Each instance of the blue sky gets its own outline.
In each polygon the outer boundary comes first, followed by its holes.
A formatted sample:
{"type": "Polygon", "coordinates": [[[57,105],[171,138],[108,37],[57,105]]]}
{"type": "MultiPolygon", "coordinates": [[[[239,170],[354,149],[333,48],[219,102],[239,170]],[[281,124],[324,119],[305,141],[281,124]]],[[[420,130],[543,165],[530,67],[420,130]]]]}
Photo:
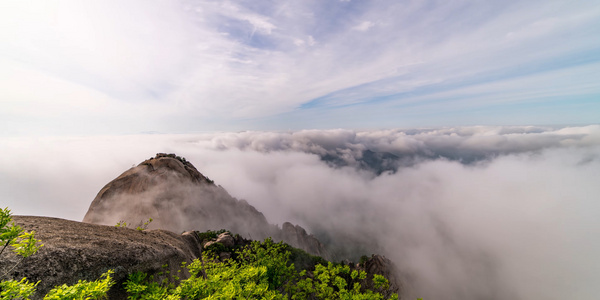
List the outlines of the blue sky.
{"type": "Polygon", "coordinates": [[[600,6],[597,1],[267,1],[7,1],[0,2],[0,133],[6,136],[116,134],[148,132],[178,133],[212,131],[350,128],[354,129],[475,125],[559,125],[600,123],[600,6]]]}

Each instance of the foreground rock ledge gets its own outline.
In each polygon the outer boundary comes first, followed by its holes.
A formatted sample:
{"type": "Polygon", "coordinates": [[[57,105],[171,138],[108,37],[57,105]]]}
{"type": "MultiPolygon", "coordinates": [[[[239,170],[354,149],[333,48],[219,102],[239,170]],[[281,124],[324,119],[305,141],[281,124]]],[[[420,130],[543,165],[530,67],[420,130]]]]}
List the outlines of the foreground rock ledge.
{"type": "MultiPolygon", "coordinates": [[[[173,275],[180,269],[181,261],[189,262],[201,256],[201,245],[197,235],[191,232],[180,235],[164,230],[150,230],[144,231],[78,222],[55,218],[28,216],[13,216],[13,220],[27,231],[36,231],[36,236],[45,245],[36,254],[23,260],[17,268],[8,275],[17,280],[26,277],[31,282],[41,281],[37,288],[37,293],[33,299],[41,299],[52,287],[63,284],[75,284],[79,280],[95,280],[102,274],[111,268],[114,272],[116,283],[109,293],[109,299],[127,299],[121,287],[128,274],[137,271],[155,274],[169,270],[173,275]]],[[[6,270],[20,259],[6,250],[0,258],[0,270],[6,270]]],[[[184,273],[182,277],[189,276],[184,273]]]]}

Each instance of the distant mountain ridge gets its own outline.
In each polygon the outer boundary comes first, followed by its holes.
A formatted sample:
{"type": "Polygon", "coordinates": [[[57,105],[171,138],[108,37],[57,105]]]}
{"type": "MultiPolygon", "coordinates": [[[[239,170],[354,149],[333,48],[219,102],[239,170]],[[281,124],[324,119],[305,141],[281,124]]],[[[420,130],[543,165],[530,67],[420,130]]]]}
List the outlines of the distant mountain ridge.
{"type": "Polygon", "coordinates": [[[114,225],[121,221],[136,225],[152,218],[153,220],[149,227],[169,230],[174,232],[216,230],[224,228],[253,239],[263,239],[267,237],[284,241],[311,254],[331,260],[331,256],[323,244],[301,227],[287,222],[280,227],[268,223],[264,215],[246,201],[234,198],[223,188],[199,172],[190,162],[174,154],[159,153],[155,156],[126,171],[103,187],[92,202],[82,222],[106,225],[114,225]]]}
{"type": "Polygon", "coordinates": [[[336,167],[340,167],[353,166],[362,169],[367,170],[379,175],[385,172],[395,172],[398,168],[400,157],[388,152],[376,152],[368,149],[363,151],[362,150],[360,157],[352,157],[353,161],[349,163],[348,158],[338,153],[334,154],[328,153],[320,156],[320,159],[336,167]]]}

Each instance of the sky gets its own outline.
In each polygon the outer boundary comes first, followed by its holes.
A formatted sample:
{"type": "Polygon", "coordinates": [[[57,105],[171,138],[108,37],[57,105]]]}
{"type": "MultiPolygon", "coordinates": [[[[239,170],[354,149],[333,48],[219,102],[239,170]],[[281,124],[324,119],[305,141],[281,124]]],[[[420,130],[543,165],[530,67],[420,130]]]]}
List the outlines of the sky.
{"type": "Polygon", "coordinates": [[[3,136],[84,135],[158,133],[188,133],[221,131],[326,129],[339,128],[364,129],[480,125],[580,125],[600,122],[600,7],[596,1],[529,0],[521,1],[166,1],[33,1],[4,0],[0,4],[0,132],[3,136]]]}

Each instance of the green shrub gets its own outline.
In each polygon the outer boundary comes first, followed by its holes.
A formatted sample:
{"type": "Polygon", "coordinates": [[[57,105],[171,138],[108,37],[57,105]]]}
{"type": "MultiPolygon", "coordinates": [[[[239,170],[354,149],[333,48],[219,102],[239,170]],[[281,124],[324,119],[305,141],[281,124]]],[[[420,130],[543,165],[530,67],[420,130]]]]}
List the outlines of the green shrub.
{"type": "Polygon", "coordinates": [[[40,240],[35,239],[35,231],[30,232],[26,232],[12,221],[11,212],[8,208],[0,209],[0,245],[2,245],[2,249],[0,250],[0,254],[10,245],[13,249],[14,253],[23,258],[29,257],[38,251],[44,244],[39,244],[40,240]],[[12,224],[8,224],[12,222],[12,224]]]}
{"type": "MultiPolygon", "coordinates": [[[[150,218],[146,221],[140,221],[139,225],[135,228],[135,229],[139,231],[143,231],[147,229],[149,225],[153,220],[154,219],[150,218]]],[[[128,223],[122,220],[115,225],[115,227],[120,228],[128,228],[128,223]]]]}
{"type": "Polygon", "coordinates": [[[369,260],[369,257],[365,255],[362,255],[360,258],[359,263],[362,265],[369,260]]]}
{"type": "Polygon", "coordinates": [[[30,283],[24,278],[19,281],[14,280],[0,281],[0,299],[28,299],[36,291],[36,287],[39,282],[35,283],[30,283]]]}
{"type": "Polygon", "coordinates": [[[122,220],[118,222],[115,226],[115,227],[120,228],[127,228],[127,223],[124,221],[122,220]]]}
{"type": "MultiPolygon", "coordinates": [[[[220,262],[214,258],[212,253],[205,252],[202,259],[197,259],[187,266],[191,275],[188,279],[182,280],[178,286],[174,288],[153,282],[143,274],[131,274],[125,284],[130,299],[293,299],[385,299],[379,292],[370,290],[361,290],[360,282],[366,279],[366,273],[362,271],[351,271],[349,266],[329,264],[314,264],[314,272],[298,272],[291,260],[291,247],[283,242],[275,243],[269,238],[262,242],[253,241],[250,245],[237,251],[236,258],[220,262]]],[[[374,281],[376,289],[383,290],[389,287],[387,280],[381,275],[376,275],[374,281]]],[[[320,260],[302,252],[296,251],[296,258],[301,257],[305,260],[320,260]]],[[[390,299],[398,298],[394,293],[390,299]]]]}
{"type": "MultiPolygon", "coordinates": [[[[384,296],[376,291],[368,290],[361,291],[362,288],[360,282],[366,278],[366,272],[355,270],[350,271],[349,265],[336,265],[328,262],[327,266],[321,265],[317,265],[312,277],[307,276],[306,270],[299,274],[304,278],[297,282],[290,299],[313,299],[314,296],[318,299],[350,299],[357,300],[384,299],[384,296]],[[350,280],[346,279],[350,274],[350,280]]],[[[377,275],[376,288],[389,288],[388,282],[382,275],[377,275]]],[[[398,294],[392,294],[389,299],[398,299],[398,294]]]]}
{"type": "Polygon", "coordinates": [[[201,242],[202,241],[215,239],[221,234],[227,232],[232,233],[227,230],[223,229],[221,229],[217,231],[209,230],[205,232],[196,232],[201,242]]]}
{"type": "MultiPolygon", "coordinates": [[[[0,280],[2,280],[26,258],[36,253],[43,244],[40,244],[41,241],[35,238],[35,232],[26,232],[12,221],[11,211],[8,208],[0,209],[0,246],[1,244],[0,255],[9,246],[13,249],[11,251],[22,258],[7,270],[1,270],[0,276],[0,280]]],[[[33,283],[28,282],[27,278],[22,278],[20,281],[12,280],[0,281],[0,295],[1,299],[28,299],[34,292],[39,282],[33,283]]]]}
{"type": "Polygon", "coordinates": [[[137,226],[136,230],[141,231],[143,231],[147,229],[149,225],[153,220],[154,219],[150,218],[145,222],[144,222],[138,226],[137,226]]]}
{"type": "Polygon", "coordinates": [[[219,243],[214,243],[204,248],[203,251],[212,254],[216,256],[220,254],[221,252],[225,252],[228,250],[223,244],[219,243]]]}
{"type": "Polygon", "coordinates": [[[78,283],[70,286],[65,284],[55,287],[46,294],[43,300],[60,300],[62,299],[66,300],[77,299],[107,299],[107,293],[114,282],[110,275],[114,272],[110,270],[101,275],[100,279],[93,281],[79,280],[78,283]]]}

